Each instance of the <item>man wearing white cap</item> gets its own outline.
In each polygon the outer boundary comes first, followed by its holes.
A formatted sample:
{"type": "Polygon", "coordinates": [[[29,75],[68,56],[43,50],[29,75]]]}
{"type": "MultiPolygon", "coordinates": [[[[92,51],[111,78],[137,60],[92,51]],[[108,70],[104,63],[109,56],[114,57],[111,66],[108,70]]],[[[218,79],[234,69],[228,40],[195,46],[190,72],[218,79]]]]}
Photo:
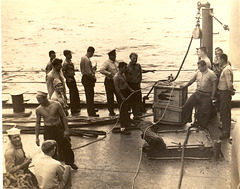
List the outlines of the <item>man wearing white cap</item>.
{"type": "MultiPolygon", "coordinates": [[[[67,118],[61,105],[59,102],[48,100],[47,95],[47,93],[40,91],[39,90],[36,97],[40,105],[37,107],[36,112],[36,126],[35,130],[36,134],[36,143],[39,147],[39,138],[40,130],[41,118],[43,118],[44,124],[44,140],[55,140],[62,151],[63,153],[63,157],[65,164],[69,165],[74,169],[78,169],[78,168],[74,163],[74,154],[71,148],[71,144],[70,141],[68,123],[67,118]]],[[[57,155],[54,156],[54,158],[57,159],[57,155]]]]}
{"type": "Polygon", "coordinates": [[[62,106],[67,117],[69,115],[68,111],[67,108],[68,110],[67,100],[63,94],[63,86],[62,82],[58,79],[56,77],[53,82],[54,92],[51,98],[51,100],[58,101],[62,106]]]}
{"type": "Polygon", "coordinates": [[[70,166],[66,165],[64,166],[58,161],[52,158],[52,157],[55,153],[57,146],[57,144],[55,140],[48,140],[44,141],[41,147],[42,150],[44,154],[43,156],[39,158],[35,164],[35,170],[37,181],[38,179],[39,187],[42,189],[58,188],[59,189],[70,187],[71,187],[71,177],[70,166]]]}
{"type": "Polygon", "coordinates": [[[116,59],[116,50],[114,49],[108,53],[109,59],[104,62],[99,72],[106,76],[104,82],[107,99],[107,103],[109,112],[109,115],[112,116],[116,115],[114,111],[114,93],[116,97],[118,102],[119,102],[120,99],[119,98],[116,94],[115,88],[114,85],[113,78],[116,73],[118,73],[118,62],[116,59]]]}
{"type": "Polygon", "coordinates": [[[20,129],[14,127],[8,130],[7,131],[7,132],[10,142],[5,152],[5,164],[6,170],[7,172],[12,174],[19,171],[23,171],[25,175],[26,174],[31,174],[31,179],[35,187],[36,185],[37,187],[37,181],[34,174],[28,169],[29,165],[32,161],[32,158],[27,158],[23,149],[21,139],[20,133],[20,129]]]}

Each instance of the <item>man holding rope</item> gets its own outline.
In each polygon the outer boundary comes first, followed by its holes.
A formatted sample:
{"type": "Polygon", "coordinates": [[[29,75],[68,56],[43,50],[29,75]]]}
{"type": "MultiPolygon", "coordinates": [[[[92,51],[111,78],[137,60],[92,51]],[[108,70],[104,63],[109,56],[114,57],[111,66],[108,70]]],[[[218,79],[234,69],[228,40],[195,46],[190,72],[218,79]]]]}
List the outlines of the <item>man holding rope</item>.
{"type": "Polygon", "coordinates": [[[120,62],[118,66],[119,70],[119,72],[115,75],[113,79],[116,92],[119,97],[119,103],[118,101],[120,108],[119,107],[120,113],[120,117],[121,133],[126,135],[130,135],[132,133],[127,129],[130,125],[130,116],[128,112],[129,108],[129,103],[128,105],[130,95],[135,91],[129,87],[125,74],[127,69],[127,63],[123,62],[120,62]]]}

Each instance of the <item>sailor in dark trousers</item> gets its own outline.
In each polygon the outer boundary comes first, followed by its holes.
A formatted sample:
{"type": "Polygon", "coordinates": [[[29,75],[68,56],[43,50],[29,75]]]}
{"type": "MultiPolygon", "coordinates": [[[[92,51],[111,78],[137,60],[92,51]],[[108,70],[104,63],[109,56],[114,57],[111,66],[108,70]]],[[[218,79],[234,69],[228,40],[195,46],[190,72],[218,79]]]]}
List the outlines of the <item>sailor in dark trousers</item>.
{"type": "Polygon", "coordinates": [[[120,62],[118,68],[119,68],[119,72],[114,76],[113,80],[117,95],[120,97],[119,104],[120,113],[120,117],[121,133],[124,134],[128,135],[132,133],[126,129],[131,126],[130,123],[130,114],[128,113],[129,107],[129,98],[131,93],[135,91],[129,87],[125,74],[127,69],[127,63],[124,62],[120,62]]]}
{"type": "MultiPolygon", "coordinates": [[[[55,140],[62,151],[65,164],[69,165],[74,169],[78,169],[78,168],[74,163],[74,154],[71,148],[71,144],[70,141],[68,123],[67,118],[62,107],[59,102],[53,101],[47,99],[47,93],[39,91],[37,94],[37,99],[40,105],[37,107],[36,112],[36,126],[35,130],[36,134],[36,143],[39,147],[40,144],[39,139],[40,130],[41,118],[43,118],[44,124],[44,140],[55,140]]],[[[53,158],[58,159],[56,156],[53,158]]]]}
{"type": "Polygon", "coordinates": [[[66,58],[63,64],[62,70],[63,74],[66,79],[66,83],[69,89],[70,99],[70,104],[71,112],[72,114],[77,113],[80,111],[80,103],[79,92],[77,86],[76,81],[74,77],[75,73],[74,65],[71,60],[72,58],[72,52],[69,50],[64,50],[63,53],[66,58]]]}
{"type": "Polygon", "coordinates": [[[100,69],[100,73],[101,73],[106,76],[104,82],[107,99],[107,103],[109,112],[109,115],[112,116],[116,115],[114,111],[114,93],[116,96],[118,102],[119,100],[118,95],[116,95],[116,93],[113,80],[114,75],[118,72],[118,62],[116,59],[116,50],[114,49],[108,53],[109,59],[105,61],[100,69]]]}

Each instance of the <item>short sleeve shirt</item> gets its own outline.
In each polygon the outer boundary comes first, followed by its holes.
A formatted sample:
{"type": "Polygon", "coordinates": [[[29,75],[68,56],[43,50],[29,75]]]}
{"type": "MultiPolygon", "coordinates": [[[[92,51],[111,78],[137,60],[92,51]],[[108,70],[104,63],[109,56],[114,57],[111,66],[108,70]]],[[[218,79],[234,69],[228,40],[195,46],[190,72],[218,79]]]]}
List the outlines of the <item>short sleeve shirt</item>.
{"type": "Polygon", "coordinates": [[[212,70],[207,69],[204,73],[203,73],[199,71],[197,71],[195,75],[197,83],[197,90],[199,90],[203,92],[212,92],[213,87],[213,83],[217,81],[217,77],[216,76],[212,70]]]}

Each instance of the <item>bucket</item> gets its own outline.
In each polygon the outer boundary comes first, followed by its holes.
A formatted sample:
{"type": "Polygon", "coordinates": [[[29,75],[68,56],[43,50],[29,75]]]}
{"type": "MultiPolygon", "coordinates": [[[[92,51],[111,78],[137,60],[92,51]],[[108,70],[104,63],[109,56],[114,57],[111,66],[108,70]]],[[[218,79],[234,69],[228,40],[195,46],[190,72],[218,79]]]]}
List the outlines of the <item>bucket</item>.
{"type": "Polygon", "coordinates": [[[23,96],[23,94],[11,94],[12,100],[13,110],[15,113],[24,112],[25,110],[23,96]]]}

